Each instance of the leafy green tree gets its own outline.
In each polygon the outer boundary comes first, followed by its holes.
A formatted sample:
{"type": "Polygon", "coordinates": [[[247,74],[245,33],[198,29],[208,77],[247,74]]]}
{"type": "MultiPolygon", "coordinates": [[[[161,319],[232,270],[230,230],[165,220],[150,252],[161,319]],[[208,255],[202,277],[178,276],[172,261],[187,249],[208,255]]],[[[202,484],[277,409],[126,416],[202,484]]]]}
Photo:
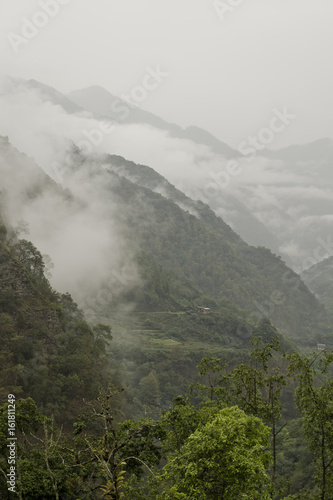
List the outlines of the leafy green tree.
{"type": "Polygon", "coordinates": [[[268,481],[266,469],[270,462],[270,453],[265,451],[268,444],[269,428],[265,426],[259,418],[247,415],[237,407],[229,407],[219,411],[206,424],[198,427],[188,438],[180,451],[168,457],[168,462],[161,473],[165,488],[158,498],[162,500],[181,499],[201,500],[206,499],[218,500],[255,499],[265,500],[270,498],[267,485],[268,481]]]}
{"type": "Polygon", "coordinates": [[[18,259],[29,271],[33,276],[37,278],[42,278],[45,266],[42,255],[37,249],[31,242],[24,239],[21,239],[14,247],[15,253],[18,259]]]}
{"type": "MultiPolygon", "coordinates": [[[[15,405],[15,435],[17,439],[16,444],[16,459],[15,463],[17,486],[16,491],[20,499],[43,500],[54,498],[59,499],[60,486],[67,473],[59,456],[59,441],[61,433],[56,431],[52,421],[41,414],[32,398],[16,400],[15,405]]],[[[8,403],[0,408],[0,470],[5,478],[8,471],[7,455],[8,417],[8,403]]],[[[0,498],[6,498],[5,487],[0,498]]]]}
{"type": "Polygon", "coordinates": [[[201,421],[201,416],[199,413],[198,409],[193,406],[189,399],[185,399],[183,396],[178,396],[173,399],[170,409],[162,413],[161,418],[161,424],[165,432],[165,436],[161,445],[164,454],[171,452],[180,451],[186,440],[197,428],[201,421]]]}

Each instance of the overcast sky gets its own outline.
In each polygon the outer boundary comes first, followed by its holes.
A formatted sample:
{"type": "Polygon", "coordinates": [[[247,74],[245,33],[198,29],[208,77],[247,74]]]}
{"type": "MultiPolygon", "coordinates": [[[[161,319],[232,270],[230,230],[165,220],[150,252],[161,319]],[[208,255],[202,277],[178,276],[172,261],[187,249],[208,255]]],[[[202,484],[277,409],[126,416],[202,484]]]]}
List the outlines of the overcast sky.
{"type": "Polygon", "coordinates": [[[286,131],[278,136],[271,146],[276,148],[295,143],[304,143],[323,137],[333,137],[333,73],[331,65],[333,42],[333,0],[221,0],[219,9],[212,0],[0,0],[0,15],[1,37],[0,45],[1,69],[3,73],[28,79],[33,78],[65,92],[92,85],[100,85],[117,95],[128,92],[143,81],[148,67],[154,68],[158,65],[168,75],[143,103],[142,107],[168,120],[184,126],[197,125],[206,129],[223,141],[235,147],[250,135],[267,126],[273,114],[273,109],[286,107],[296,117],[286,131]],[[24,18],[46,26],[37,28],[28,40],[25,31],[23,41],[14,36],[21,36],[26,22],[24,18]],[[54,15],[44,13],[55,2],[59,3],[54,15]]]}

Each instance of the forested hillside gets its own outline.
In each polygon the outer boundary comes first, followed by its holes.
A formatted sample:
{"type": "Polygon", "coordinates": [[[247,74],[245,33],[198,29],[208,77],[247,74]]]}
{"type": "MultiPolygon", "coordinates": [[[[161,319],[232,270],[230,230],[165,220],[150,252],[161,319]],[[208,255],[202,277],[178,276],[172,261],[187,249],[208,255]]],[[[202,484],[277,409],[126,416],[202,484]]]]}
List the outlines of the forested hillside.
{"type": "Polygon", "coordinates": [[[332,71],[327,59],[333,44],[333,1],[153,0],[34,0],[0,1],[1,37],[0,98],[0,500],[333,500],[333,128],[332,71]]]}
{"type": "Polygon", "coordinates": [[[100,339],[94,337],[93,329],[84,321],[83,315],[69,294],[60,294],[53,290],[44,275],[45,265],[42,256],[32,243],[24,239],[19,240],[11,229],[8,230],[1,220],[0,260],[0,327],[2,346],[0,376],[1,398],[12,392],[18,397],[32,397],[41,410],[53,415],[58,422],[70,425],[82,403],[82,397],[93,397],[103,381],[107,380],[108,375],[103,334],[108,334],[108,329],[101,328],[100,339]]]}
{"type": "MultiPolygon", "coordinates": [[[[332,356],[322,352],[301,356],[266,319],[259,321],[245,339],[235,338],[235,327],[240,320],[246,323],[245,314],[227,302],[219,310],[214,302],[209,303],[215,311],[206,315],[199,312],[157,313],[145,318],[145,328],[152,335],[147,343],[127,345],[112,339],[109,325],[100,324],[90,327],[69,295],[54,292],[45,277],[45,257],[27,240],[18,238],[18,232],[1,221],[0,264],[0,331],[3,344],[0,380],[2,405],[0,409],[0,498],[11,498],[13,493],[7,489],[6,478],[8,432],[13,430],[8,408],[15,407],[16,456],[14,475],[19,498],[35,500],[93,498],[166,500],[170,498],[219,499],[253,498],[264,499],[331,498],[331,401],[332,396],[331,371],[332,356]],[[200,350],[188,345],[194,334],[202,339],[200,350]],[[156,328],[156,315],[173,345],[156,328]],[[142,415],[132,418],[139,401],[144,405],[142,415]],[[159,386],[157,371],[164,373],[163,392],[159,386]],[[127,358],[120,369],[121,351],[127,350],[127,358]],[[135,381],[131,374],[131,365],[136,364],[135,381]],[[193,364],[197,364],[197,377],[193,376],[193,364]],[[185,387],[184,380],[193,381],[190,387],[185,387]],[[220,356],[207,355],[213,351],[220,356]],[[174,400],[166,405],[168,397],[174,400]]],[[[193,300],[206,298],[186,281],[178,279],[179,290],[174,295],[174,306],[181,307],[182,290],[193,300]]],[[[162,271],[146,261],[141,263],[148,276],[162,271]]]]}
{"type": "Polygon", "coordinates": [[[63,187],[51,180],[37,165],[2,139],[0,165],[2,175],[0,237],[0,332],[2,341],[0,435],[1,498],[10,498],[5,479],[7,460],[8,405],[16,404],[17,457],[16,482],[21,498],[34,500],[61,499],[169,500],[174,498],[263,499],[330,498],[332,474],[331,420],[331,354],[312,350],[320,341],[328,343],[332,328],[325,310],[297,275],[267,249],[249,246],[205,204],[190,199],[149,168],[112,156],[87,157],[74,145],[59,173],[63,187]],[[74,297],[51,286],[53,272],[60,285],[73,285],[74,297]],[[58,269],[72,253],[75,257],[63,278],[58,269]],[[102,236],[103,247],[94,246],[96,235],[102,236]],[[75,303],[77,293],[81,308],[75,303]]]}
{"type": "Polygon", "coordinates": [[[88,174],[99,191],[102,183],[105,197],[117,202],[124,225],[128,228],[138,247],[144,250],[151,259],[162,266],[192,281],[195,286],[217,301],[224,299],[248,310],[251,318],[269,317],[287,336],[305,343],[312,339],[315,328],[318,336],[327,335],[327,330],[318,329],[318,324],[325,322],[325,313],[314,296],[294,272],[286,266],[284,262],[265,248],[256,248],[248,245],[205,204],[191,200],[151,169],[116,157],[108,156],[99,164],[95,162],[91,165],[83,160],[81,168],[88,174]]]}
{"type": "MultiPolygon", "coordinates": [[[[119,157],[105,156],[88,158],[74,147],[59,171],[65,189],[49,179],[33,162],[3,140],[0,162],[4,177],[4,197],[9,198],[5,204],[12,220],[27,220],[34,243],[42,246],[55,262],[54,275],[57,283],[62,284],[64,274],[56,261],[58,254],[65,255],[66,236],[72,248],[66,247],[80,284],[70,290],[77,291],[79,302],[88,306],[94,302],[92,297],[98,295],[102,287],[104,295],[120,301],[121,294],[133,297],[133,306],[141,310],[144,301],[146,310],[156,307],[149,303],[149,294],[142,285],[142,276],[145,272],[137,259],[142,251],[146,257],[166,271],[190,281],[195,287],[216,302],[225,300],[247,310],[253,321],[267,316],[287,336],[307,345],[309,341],[313,343],[329,333],[324,309],[295,273],[279,258],[266,249],[249,246],[204,203],[192,200],[176,189],[165,179],[148,167],[129,162],[119,157]],[[83,254],[87,265],[85,273],[80,272],[74,250],[83,254]],[[101,231],[110,233],[103,240],[103,248],[98,248],[97,229],[99,225],[101,231]],[[91,246],[95,248],[96,258],[85,250],[85,229],[91,246]],[[80,226],[79,241],[73,242],[68,234],[80,226]]],[[[160,288],[159,295],[163,294],[163,286],[155,282],[155,287],[160,288]]],[[[110,310],[107,298],[100,301],[110,310]]]]}
{"type": "Polygon", "coordinates": [[[333,257],[329,257],[318,263],[303,271],[302,276],[303,280],[311,291],[315,294],[319,301],[326,306],[330,316],[332,317],[333,299],[333,257]]]}

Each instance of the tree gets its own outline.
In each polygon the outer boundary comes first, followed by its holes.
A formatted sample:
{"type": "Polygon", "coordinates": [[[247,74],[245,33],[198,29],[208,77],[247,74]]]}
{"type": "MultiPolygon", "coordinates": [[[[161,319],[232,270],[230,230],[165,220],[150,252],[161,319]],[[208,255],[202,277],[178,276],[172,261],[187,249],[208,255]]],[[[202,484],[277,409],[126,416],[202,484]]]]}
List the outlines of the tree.
{"type": "Polygon", "coordinates": [[[264,450],[268,444],[269,428],[265,426],[259,418],[247,415],[237,407],[230,407],[218,411],[206,424],[198,427],[188,438],[180,451],[168,457],[168,462],[162,473],[165,489],[158,498],[162,500],[182,499],[201,500],[235,500],[240,498],[265,500],[270,498],[267,485],[268,479],[265,468],[270,464],[270,453],[264,450]]]}
{"type": "Polygon", "coordinates": [[[224,367],[222,363],[222,358],[217,358],[209,356],[205,356],[201,361],[197,367],[201,377],[206,377],[206,385],[198,383],[197,386],[202,397],[207,398],[211,401],[215,400],[224,403],[230,403],[230,377],[224,373],[227,363],[224,367]]]}
{"type": "Polygon", "coordinates": [[[35,278],[40,279],[43,277],[44,270],[45,266],[42,255],[32,243],[22,238],[14,247],[15,253],[17,258],[23,265],[35,278]]]}
{"type": "MultiPolygon", "coordinates": [[[[97,400],[89,403],[89,420],[95,421],[95,425],[100,426],[100,432],[97,438],[90,435],[83,437],[89,451],[90,461],[95,464],[98,473],[98,477],[103,479],[104,484],[100,486],[106,498],[117,500],[125,499],[124,490],[125,475],[129,476],[133,474],[138,477],[142,474],[143,469],[151,471],[150,467],[154,464],[158,464],[161,457],[157,443],[161,437],[160,427],[154,420],[144,419],[139,421],[129,420],[122,422],[117,421],[115,408],[119,407],[119,396],[122,391],[114,388],[110,388],[101,391],[97,400]]],[[[76,426],[78,435],[85,425],[83,421],[76,426]]]]}
{"type": "MultiPolygon", "coordinates": [[[[53,421],[41,414],[32,398],[16,400],[15,405],[15,437],[16,455],[15,466],[17,482],[16,489],[19,498],[42,500],[54,498],[59,499],[60,490],[65,488],[61,485],[69,471],[64,466],[60,454],[59,442],[61,437],[61,432],[55,428],[53,421]],[[39,432],[42,428],[43,438],[39,432]]],[[[8,472],[7,450],[8,440],[8,403],[0,408],[0,470],[5,479],[8,472]]],[[[0,490],[2,499],[6,493],[1,483],[0,490]]]]}
{"type": "Polygon", "coordinates": [[[320,491],[320,500],[327,500],[331,499],[333,495],[333,382],[332,376],[328,377],[329,369],[333,361],[333,354],[324,353],[315,353],[311,356],[302,356],[296,352],[288,357],[290,360],[290,371],[298,381],[298,386],[296,390],[296,404],[303,417],[303,430],[309,450],[313,453],[317,472],[315,479],[320,491]]]}
{"type": "Polygon", "coordinates": [[[259,417],[267,424],[271,426],[273,459],[272,470],[272,478],[274,482],[276,472],[277,462],[277,446],[276,439],[278,435],[284,427],[277,425],[281,417],[282,407],[280,398],[283,387],[287,384],[287,376],[281,372],[280,368],[273,368],[270,362],[273,357],[273,353],[280,350],[280,341],[276,330],[271,324],[269,320],[263,319],[259,324],[254,337],[251,342],[256,347],[250,354],[250,359],[248,364],[240,363],[233,371],[231,375],[233,382],[233,396],[235,403],[247,413],[259,417]]]}
{"type": "Polygon", "coordinates": [[[186,440],[197,428],[201,422],[201,415],[197,409],[192,405],[190,401],[182,396],[178,396],[173,399],[171,407],[168,411],[162,412],[161,421],[162,428],[164,429],[165,435],[162,444],[162,448],[164,453],[180,451],[186,440]]]}

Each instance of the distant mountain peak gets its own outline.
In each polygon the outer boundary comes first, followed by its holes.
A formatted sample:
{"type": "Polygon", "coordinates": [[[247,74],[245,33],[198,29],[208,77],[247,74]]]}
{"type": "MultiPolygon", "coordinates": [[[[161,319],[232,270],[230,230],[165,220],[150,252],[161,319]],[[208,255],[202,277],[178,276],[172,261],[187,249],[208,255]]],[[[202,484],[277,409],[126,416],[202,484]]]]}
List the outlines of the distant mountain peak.
{"type": "Polygon", "coordinates": [[[260,154],[269,158],[276,159],[290,160],[294,161],[311,160],[317,161],[322,158],[333,158],[333,140],[327,137],[321,138],[306,144],[294,144],[278,150],[269,150],[267,149],[260,154]]]}
{"type": "Polygon", "coordinates": [[[121,105],[127,106],[130,110],[128,117],[123,121],[126,123],[137,123],[146,124],[159,129],[165,130],[173,137],[190,140],[194,142],[208,146],[216,153],[228,157],[238,157],[239,153],[207,131],[195,125],[189,126],[185,129],[173,123],[168,122],[160,117],[139,107],[131,105],[126,101],[115,96],[103,87],[97,85],[93,85],[86,88],[73,91],[68,94],[68,98],[80,106],[96,114],[115,119],[115,113],[111,109],[116,98],[121,105]]]}

